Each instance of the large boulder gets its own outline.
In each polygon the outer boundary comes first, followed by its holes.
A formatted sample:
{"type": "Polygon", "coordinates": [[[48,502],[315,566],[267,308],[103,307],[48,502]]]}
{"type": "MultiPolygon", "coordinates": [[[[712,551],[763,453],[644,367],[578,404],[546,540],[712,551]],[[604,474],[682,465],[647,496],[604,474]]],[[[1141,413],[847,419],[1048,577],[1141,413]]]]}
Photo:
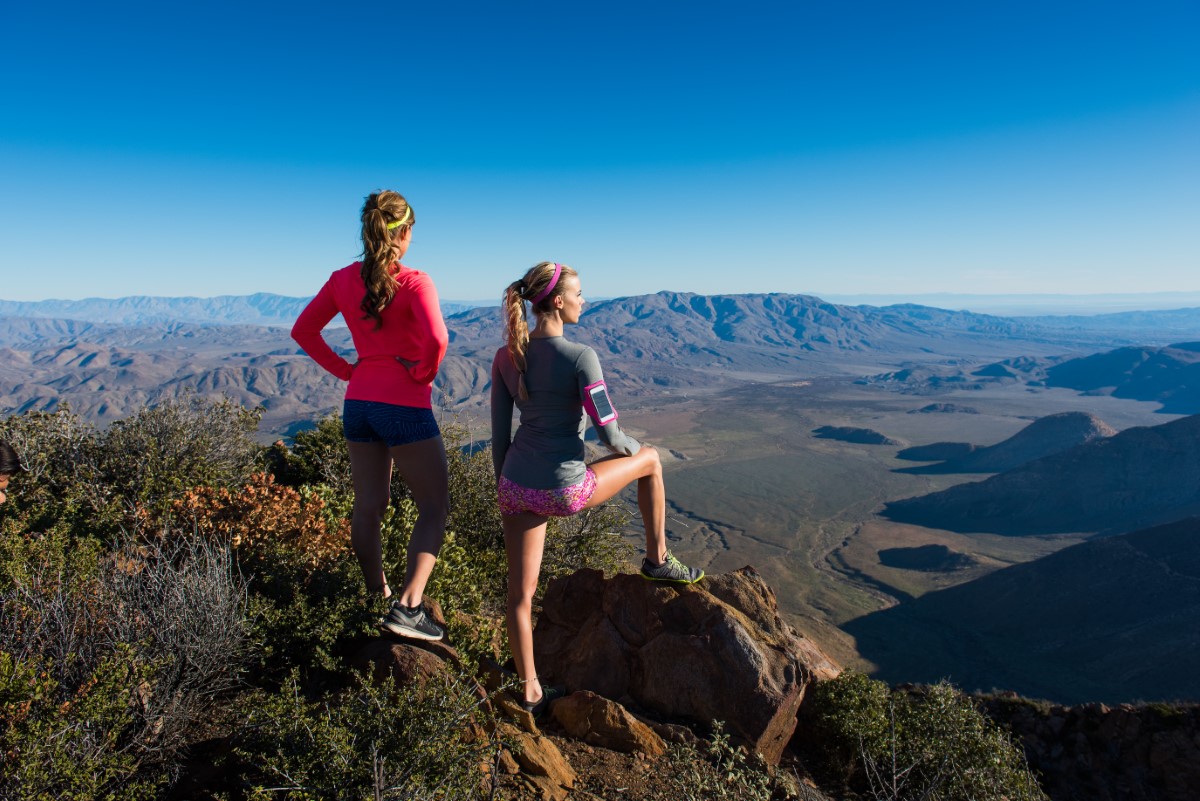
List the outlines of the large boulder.
{"type": "Polygon", "coordinates": [[[709,723],[719,719],[772,763],[777,762],[796,727],[796,715],[807,688],[814,679],[836,676],[839,668],[814,645],[800,637],[779,615],[774,593],[753,568],[707,578],[699,584],[679,587],[650,582],[636,575],[618,575],[606,580],[599,571],[586,570],[549,582],[533,642],[539,673],[567,686],[569,691],[587,690],[628,705],[632,703],[661,716],[709,723]]]}

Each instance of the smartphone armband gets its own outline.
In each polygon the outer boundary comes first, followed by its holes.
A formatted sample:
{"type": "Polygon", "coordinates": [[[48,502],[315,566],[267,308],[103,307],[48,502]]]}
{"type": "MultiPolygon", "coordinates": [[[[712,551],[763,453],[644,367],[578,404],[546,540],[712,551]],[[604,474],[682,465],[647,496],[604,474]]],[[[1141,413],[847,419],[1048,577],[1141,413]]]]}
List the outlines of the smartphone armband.
{"type": "Polygon", "coordinates": [[[618,418],[618,414],[611,402],[608,395],[605,383],[601,380],[585,387],[583,402],[585,409],[597,426],[602,426],[618,418]]]}

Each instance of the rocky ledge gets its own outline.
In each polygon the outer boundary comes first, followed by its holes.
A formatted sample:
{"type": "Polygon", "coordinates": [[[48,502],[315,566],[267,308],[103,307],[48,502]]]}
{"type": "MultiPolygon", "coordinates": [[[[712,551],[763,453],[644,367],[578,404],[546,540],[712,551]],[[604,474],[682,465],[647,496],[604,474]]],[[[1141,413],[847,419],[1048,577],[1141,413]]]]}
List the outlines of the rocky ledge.
{"type": "MultiPolygon", "coordinates": [[[[543,681],[565,685],[569,695],[552,705],[551,718],[571,742],[650,760],[660,757],[671,742],[692,742],[716,722],[772,763],[777,763],[797,727],[797,713],[811,684],[835,677],[841,670],[813,642],[799,635],[780,617],[774,592],[751,566],[688,586],[663,585],[624,573],[606,579],[600,571],[584,570],[549,582],[534,635],[536,656],[543,681]]],[[[576,771],[552,738],[505,693],[491,693],[491,700],[510,722],[501,724],[503,738],[518,747],[501,758],[500,769],[520,779],[536,797],[562,801],[576,784],[576,771]]],[[[448,644],[382,639],[365,644],[353,663],[379,677],[390,674],[400,683],[422,682],[457,665],[458,655],[448,644]]],[[[439,608],[426,602],[435,620],[442,617],[439,608]]],[[[500,682],[485,679],[492,689],[500,682]]]]}

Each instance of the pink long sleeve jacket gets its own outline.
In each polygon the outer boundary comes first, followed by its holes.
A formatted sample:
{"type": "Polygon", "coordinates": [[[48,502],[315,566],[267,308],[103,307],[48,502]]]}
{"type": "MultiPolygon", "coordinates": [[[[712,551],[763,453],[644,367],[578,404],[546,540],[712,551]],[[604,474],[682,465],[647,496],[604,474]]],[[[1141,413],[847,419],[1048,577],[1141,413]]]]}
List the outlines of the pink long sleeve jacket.
{"type": "Polygon", "coordinates": [[[447,348],[448,336],[433,282],[426,273],[400,265],[395,277],[398,286],[393,300],[382,312],[382,326],[377,329],[375,320],[365,315],[359,306],[365,294],[359,261],[333,273],[323,287],[302,312],[291,330],[291,336],[309,356],[331,374],[349,383],[345,397],[352,400],[365,400],[431,409],[432,384],[447,348]],[[332,350],[321,334],[322,329],[340,312],[348,325],[357,354],[357,362],[353,365],[332,350]],[[397,357],[416,363],[410,368],[405,366],[397,357]]]}

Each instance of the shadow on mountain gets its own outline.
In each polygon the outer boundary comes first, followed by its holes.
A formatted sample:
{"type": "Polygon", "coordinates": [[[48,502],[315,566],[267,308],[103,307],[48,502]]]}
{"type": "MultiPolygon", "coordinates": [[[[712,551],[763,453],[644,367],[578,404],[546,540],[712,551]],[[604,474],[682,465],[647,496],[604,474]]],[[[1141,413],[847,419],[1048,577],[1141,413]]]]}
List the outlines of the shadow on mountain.
{"type": "Polygon", "coordinates": [[[895,472],[913,474],[997,473],[1013,469],[1034,460],[1065,451],[1078,445],[1115,435],[1116,431],[1094,415],[1082,412],[1065,412],[1040,418],[1010,438],[992,446],[981,447],[963,443],[944,442],[901,450],[896,458],[914,461],[945,460],[940,464],[898,468],[895,472]]]}
{"type": "Polygon", "coordinates": [[[1034,561],[999,570],[974,581],[928,595],[851,621],[841,627],[855,638],[860,655],[881,667],[876,676],[890,682],[931,682],[946,677],[965,689],[1004,689],[1064,703],[1200,699],[1200,518],[1194,517],[1158,527],[1082,543],[1034,561]]]}
{"type": "Polygon", "coordinates": [[[1192,414],[1200,412],[1200,342],[1185,342],[1161,348],[1143,347],[1128,347],[1064,362],[1046,370],[1046,385],[1123,398],[1159,402],[1163,413],[1192,414]]]}
{"type": "Polygon", "coordinates": [[[978,482],[957,485],[932,494],[887,503],[882,515],[894,521],[964,533],[987,532],[1014,536],[1077,532],[1120,532],[1177,519],[1200,512],[1200,414],[1152,427],[1137,427],[1048,456],[978,482]]]}

